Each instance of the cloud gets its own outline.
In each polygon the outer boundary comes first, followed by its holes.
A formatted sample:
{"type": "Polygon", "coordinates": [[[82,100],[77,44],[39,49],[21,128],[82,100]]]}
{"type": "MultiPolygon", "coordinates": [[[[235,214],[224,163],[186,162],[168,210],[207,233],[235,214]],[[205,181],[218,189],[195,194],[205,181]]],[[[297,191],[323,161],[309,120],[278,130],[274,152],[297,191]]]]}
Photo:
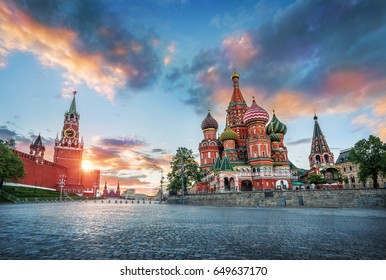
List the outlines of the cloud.
{"type": "Polygon", "coordinates": [[[140,88],[145,87],[155,81],[160,68],[159,60],[152,46],[153,34],[142,34],[138,36],[121,25],[116,16],[100,2],[94,1],[49,1],[39,2],[26,0],[14,3],[0,2],[0,56],[3,60],[12,51],[29,52],[37,56],[42,65],[52,68],[64,69],[65,87],[79,83],[84,83],[94,90],[112,100],[119,89],[126,88],[140,88]]]}
{"type": "MultiPolygon", "coordinates": [[[[379,98],[386,92],[386,57],[383,52],[386,47],[386,6],[379,1],[318,1],[298,1],[277,11],[272,18],[265,17],[264,22],[253,21],[257,27],[239,31],[237,35],[233,34],[226,37],[217,47],[201,49],[192,59],[190,64],[182,65],[178,70],[174,70],[174,79],[185,79],[188,74],[197,82],[186,88],[187,97],[181,101],[185,104],[194,107],[197,113],[204,114],[209,103],[220,106],[227,104],[222,100],[218,103],[220,95],[229,102],[232,86],[228,79],[235,64],[241,76],[240,87],[244,95],[250,94],[245,89],[256,88],[261,93],[265,93],[264,106],[282,107],[281,111],[287,117],[312,115],[314,110],[330,114],[340,113],[345,114],[355,112],[360,108],[373,107],[378,119],[385,111],[384,100],[379,98]],[[207,80],[203,79],[209,69],[216,69],[216,79],[207,80]]],[[[226,15],[217,15],[211,23],[221,28],[222,22],[226,22],[226,15]]]]}
{"type": "Polygon", "coordinates": [[[307,144],[311,143],[312,138],[303,138],[298,140],[287,142],[286,143],[287,146],[296,145],[303,144],[307,144]]]}
{"type": "Polygon", "coordinates": [[[231,63],[234,67],[243,68],[247,66],[257,57],[259,52],[258,48],[254,44],[251,37],[247,32],[238,38],[233,36],[226,38],[225,39],[222,44],[222,48],[225,54],[228,58],[231,63]]]}
{"type": "Polygon", "coordinates": [[[378,120],[366,114],[361,114],[354,118],[351,123],[354,125],[357,125],[361,127],[366,127],[370,129],[375,135],[379,136],[382,141],[386,143],[386,122],[384,118],[382,120],[378,120]]]}
{"type": "Polygon", "coordinates": [[[138,138],[137,137],[125,136],[126,137],[110,138],[102,138],[98,140],[98,145],[102,146],[106,146],[118,148],[130,148],[141,147],[147,145],[145,141],[138,138]]]}

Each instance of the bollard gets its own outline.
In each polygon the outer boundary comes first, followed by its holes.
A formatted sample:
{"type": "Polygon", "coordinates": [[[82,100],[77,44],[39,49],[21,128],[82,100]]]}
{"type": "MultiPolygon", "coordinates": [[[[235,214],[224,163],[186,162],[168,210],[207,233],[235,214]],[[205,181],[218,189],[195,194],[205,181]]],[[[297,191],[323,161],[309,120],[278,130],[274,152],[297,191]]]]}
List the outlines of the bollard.
{"type": "Polygon", "coordinates": [[[139,204],[139,200],[137,200],[137,204],[139,204]]]}
{"type": "Polygon", "coordinates": [[[115,200],[115,203],[117,203],[117,200],[115,200]]]}
{"type": "Polygon", "coordinates": [[[134,202],[134,200],[131,200],[132,205],[134,202]]]}

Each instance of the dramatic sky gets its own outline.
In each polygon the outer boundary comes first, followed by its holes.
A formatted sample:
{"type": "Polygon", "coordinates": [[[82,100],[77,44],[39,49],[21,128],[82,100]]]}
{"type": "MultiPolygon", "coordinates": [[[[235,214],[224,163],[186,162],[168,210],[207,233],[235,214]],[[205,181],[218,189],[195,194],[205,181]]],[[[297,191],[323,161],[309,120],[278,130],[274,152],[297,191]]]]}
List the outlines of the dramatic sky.
{"type": "Polygon", "coordinates": [[[159,186],[160,168],[167,172],[170,160],[178,147],[188,147],[198,157],[198,144],[202,138],[201,123],[209,109],[219,123],[219,132],[224,131],[225,113],[233,90],[230,78],[235,66],[240,75],[240,88],[249,106],[253,97],[271,115],[274,108],[278,118],[287,125],[288,130],[285,139],[291,161],[299,167],[307,168],[314,123],[314,111],[318,115],[321,128],[336,159],[340,150],[352,147],[356,142],[372,134],[386,140],[386,3],[379,1],[342,0],[338,1],[314,0],[285,1],[273,0],[254,1],[176,0],[107,0],[103,1],[89,0],[0,0],[0,86],[1,92],[0,139],[15,138],[19,150],[27,152],[31,142],[40,132],[46,147],[46,160],[52,160],[53,140],[63,127],[63,115],[70,105],[73,89],[78,89],[77,108],[81,116],[80,131],[85,143],[84,167],[102,169],[102,184],[106,180],[110,186],[116,186],[118,179],[123,187],[153,188],[159,186]]]}

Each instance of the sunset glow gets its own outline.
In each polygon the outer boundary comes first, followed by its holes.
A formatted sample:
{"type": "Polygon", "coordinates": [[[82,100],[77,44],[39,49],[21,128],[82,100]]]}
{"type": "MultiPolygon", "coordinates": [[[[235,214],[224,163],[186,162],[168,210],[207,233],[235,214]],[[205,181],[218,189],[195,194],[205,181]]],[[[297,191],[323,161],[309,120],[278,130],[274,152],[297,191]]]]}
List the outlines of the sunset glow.
{"type": "Polygon", "coordinates": [[[352,147],[356,142],[372,134],[386,141],[386,23],[386,5],[380,1],[332,1],[209,1],[166,1],[118,1],[96,0],[92,5],[87,1],[54,1],[55,5],[30,0],[0,1],[0,79],[3,106],[0,112],[0,139],[15,139],[18,150],[28,153],[31,142],[40,134],[46,147],[44,159],[52,161],[55,140],[62,130],[64,113],[69,109],[73,89],[77,90],[76,103],[80,118],[79,134],[84,140],[82,169],[101,169],[101,185],[117,186],[118,180],[123,189],[131,187],[156,190],[159,186],[159,172],[154,172],[154,165],[163,168],[165,178],[170,168],[170,162],[178,147],[188,147],[198,160],[198,145],[203,136],[200,126],[209,109],[219,125],[219,134],[225,129],[226,111],[233,91],[231,76],[235,67],[240,75],[240,89],[248,106],[252,105],[252,98],[272,116],[272,109],[287,127],[286,142],[289,159],[298,167],[307,168],[315,113],[336,159],[340,150],[352,147]]]}

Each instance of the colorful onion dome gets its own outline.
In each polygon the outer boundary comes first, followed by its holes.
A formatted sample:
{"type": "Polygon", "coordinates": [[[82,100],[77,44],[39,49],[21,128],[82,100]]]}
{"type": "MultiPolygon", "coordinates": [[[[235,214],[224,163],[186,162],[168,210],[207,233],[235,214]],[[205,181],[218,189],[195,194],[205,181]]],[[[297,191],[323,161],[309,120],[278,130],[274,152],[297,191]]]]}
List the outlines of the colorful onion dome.
{"type": "Polygon", "coordinates": [[[237,134],[229,127],[229,124],[226,129],[221,133],[220,138],[221,142],[223,142],[227,140],[232,140],[236,141],[238,138],[237,134]]]}
{"type": "Polygon", "coordinates": [[[206,118],[203,121],[201,125],[202,130],[204,130],[210,128],[218,129],[218,124],[216,120],[212,117],[209,110],[208,109],[208,114],[206,118]]]}
{"type": "Polygon", "coordinates": [[[271,142],[280,142],[280,136],[279,136],[275,133],[273,132],[269,135],[271,142]]]}
{"type": "Polygon", "coordinates": [[[251,106],[246,112],[243,118],[244,124],[246,124],[246,125],[254,121],[259,121],[268,122],[269,118],[269,116],[267,112],[264,109],[257,105],[253,97],[253,101],[251,106]]]}
{"type": "Polygon", "coordinates": [[[266,133],[269,135],[273,132],[272,131],[275,133],[280,133],[284,134],[287,132],[287,128],[286,125],[279,121],[276,116],[274,110],[273,112],[273,116],[271,122],[267,125],[266,129],[266,133]]]}

